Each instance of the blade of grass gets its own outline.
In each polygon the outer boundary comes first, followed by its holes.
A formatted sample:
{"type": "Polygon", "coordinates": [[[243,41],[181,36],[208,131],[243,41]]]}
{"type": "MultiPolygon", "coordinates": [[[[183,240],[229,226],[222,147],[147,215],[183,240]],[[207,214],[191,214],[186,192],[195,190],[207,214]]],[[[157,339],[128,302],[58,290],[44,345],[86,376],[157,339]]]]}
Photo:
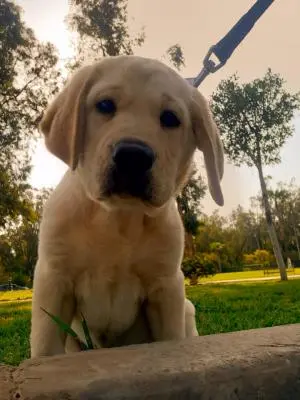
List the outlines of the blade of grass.
{"type": "Polygon", "coordinates": [[[94,349],[93,343],[90,335],[86,320],[85,319],[82,313],[81,314],[82,321],[81,321],[83,329],[85,336],[86,341],[88,349],[94,349]]]}
{"type": "Polygon", "coordinates": [[[73,337],[80,346],[81,349],[84,350],[88,350],[88,346],[80,340],[78,336],[74,330],[67,324],[60,319],[59,317],[55,316],[43,308],[41,307],[42,310],[59,326],[61,330],[73,337]]]}

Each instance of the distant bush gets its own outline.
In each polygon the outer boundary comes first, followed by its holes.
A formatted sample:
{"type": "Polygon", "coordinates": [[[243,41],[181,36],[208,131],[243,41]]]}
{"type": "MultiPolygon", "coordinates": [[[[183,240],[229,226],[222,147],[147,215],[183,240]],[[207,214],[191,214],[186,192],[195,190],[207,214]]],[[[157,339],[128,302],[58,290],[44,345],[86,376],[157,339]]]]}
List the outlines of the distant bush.
{"type": "Polygon", "coordinates": [[[215,254],[211,253],[203,253],[193,256],[195,257],[189,257],[184,259],[182,263],[182,269],[185,277],[189,279],[191,285],[197,284],[199,278],[208,276],[216,274],[218,267],[218,265],[215,254]]]}
{"type": "Polygon", "coordinates": [[[17,286],[30,287],[31,285],[30,279],[29,277],[22,273],[14,273],[12,276],[11,282],[14,284],[19,285],[17,286]]]}
{"type": "Polygon", "coordinates": [[[244,254],[244,264],[249,265],[254,264],[269,265],[269,264],[274,262],[274,256],[267,250],[262,249],[258,249],[254,252],[249,254],[244,254]]]}

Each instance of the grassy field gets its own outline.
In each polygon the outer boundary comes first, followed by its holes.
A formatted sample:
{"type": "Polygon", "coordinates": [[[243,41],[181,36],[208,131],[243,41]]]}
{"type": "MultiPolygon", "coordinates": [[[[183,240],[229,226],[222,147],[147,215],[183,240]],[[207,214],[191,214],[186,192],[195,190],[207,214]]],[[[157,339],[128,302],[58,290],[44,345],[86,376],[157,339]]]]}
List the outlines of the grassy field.
{"type": "MultiPolygon", "coordinates": [[[[272,272],[271,274],[265,275],[263,270],[259,270],[261,271],[247,271],[237,272],[223,273],[219,273],[213,276],[205,278],[201,278],[200,282],[210,282],[219,281],[232,280],[247,279],[272,277],[277,276],[279,277],[279,272],[277,273],[272,272]]],[[[299,275],[300,275],[300,268],[295,268],[293,273],[287,270],[288,276],[299,275]]]]}
{"type": "Polygon", "coordinates": [[[32,290],[30,289],[26,290],[22,290],[12,291],[0,292],[0,304],[2,302],[26,300],[31,300],[32,298],[32,290]]]}
{"type": "MultiPolygon", "coordinates": [[[[219,284],[191,287],[187,287],[187,294],[196,306],[198,331],[202,335],[280,325],[294,323],[300,323],[300,279],[287,282],[265,282],[241,284],[229,284],[225,285],[219,284]]],[[[30,297],[30,292],[12,292],[9,296],[6,292],[4,301],[0,302],[0,362],[16,365],[30,354],[28,348],[29,342],[30,312],[31,301],[14,301],[15,298],[21,299],[30,297]]]]}
{"type": "Polygon", "coordinates": [[[31,301],[22,301],[24,302],[4,303],[0,303],[0,363],[4,363],[13,365],[17,365],[21,361],[29,357],[29,337],[30,327],[31,305],[31,301]]]}
{"type": "Polygon", "coordinates": [[[300,279],[287,282],[275,282],[271,281],[267,282],[240,284],[230,284],[226,285],[218,284],[193,287],[188,287],[187,292],[188,296],[196,306],[198,330],[201,335],[205,335],[215,333],[227,332],[288,324],[293,323],[300,323],[300,279]]]}

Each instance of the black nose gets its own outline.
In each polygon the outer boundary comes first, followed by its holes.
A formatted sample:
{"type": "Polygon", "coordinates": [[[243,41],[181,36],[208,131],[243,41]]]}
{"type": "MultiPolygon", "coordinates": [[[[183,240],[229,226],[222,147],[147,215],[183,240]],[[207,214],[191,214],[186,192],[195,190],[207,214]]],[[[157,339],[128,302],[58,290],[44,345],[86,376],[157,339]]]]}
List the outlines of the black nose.
{"type": "Polygon", "coordinates": [[[112,157],[116,167],[122,174],[136,175],[145,174],[149,170],[150,170],[154,162],[155,158],[154,152],[148,145],[141,141],[135,140],[123,140],[116,144],[113,150],[112,157]]]}

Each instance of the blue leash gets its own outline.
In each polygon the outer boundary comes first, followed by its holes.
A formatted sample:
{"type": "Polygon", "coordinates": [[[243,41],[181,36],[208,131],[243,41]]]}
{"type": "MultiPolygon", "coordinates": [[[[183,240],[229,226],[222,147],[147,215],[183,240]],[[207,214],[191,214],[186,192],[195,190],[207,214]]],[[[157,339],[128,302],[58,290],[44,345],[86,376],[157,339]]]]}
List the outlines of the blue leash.
{"type": "Polygon", "coordinates": [[[214,73],[224,65],[238,46],[250,31],[261,16],[275,0],[257,0],[255,4],[251,7],[247,13],[243,15],[233,27],[217,44],[212,46],[209,50],[203,61],[203,67],[200,73],[194,78],[187,78],[186,80],[192,85],[197,88],[209,74],[214,73]],[[212,54],[218,59],[219,63],[216,64],[211,58],[212,54]]]}

